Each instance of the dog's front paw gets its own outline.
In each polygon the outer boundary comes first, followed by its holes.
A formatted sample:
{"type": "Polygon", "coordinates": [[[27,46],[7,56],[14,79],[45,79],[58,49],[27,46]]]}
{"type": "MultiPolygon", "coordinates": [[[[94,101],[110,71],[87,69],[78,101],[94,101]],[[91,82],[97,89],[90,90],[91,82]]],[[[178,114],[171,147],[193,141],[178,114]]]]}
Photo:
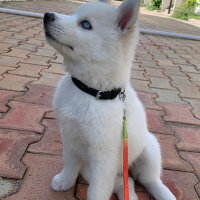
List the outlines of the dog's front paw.
{"type": "Polygon", "coordinates": [[[70,188],[68,183],[66,179],[64,178],[67,178],[63,176],[61,172],[60,174],[58,174],[55,176],[54,177],[52,181],[51,186],[54,191],[65,191],[69,189],[70,188]]]}

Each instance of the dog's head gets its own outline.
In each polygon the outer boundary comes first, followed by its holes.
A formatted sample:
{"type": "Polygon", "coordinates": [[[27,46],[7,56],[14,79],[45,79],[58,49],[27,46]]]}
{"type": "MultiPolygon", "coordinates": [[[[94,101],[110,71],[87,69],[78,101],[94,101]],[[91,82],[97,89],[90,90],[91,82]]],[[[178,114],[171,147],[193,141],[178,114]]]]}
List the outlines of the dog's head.
{"type": "Polygon", "coordinates": [[[80,72],[89,74],[93,67],[93,73],[98,74],[103,69],[105,75],[107,70],[108,74],[118,69],[118,64],[121,68],[125,65],[133,58],[133,52],[134,34],[136,31],[136,24],[140,1],[141,0],[126,0],[117,8],[102,1],[96,2],[90,2],[83,5],[77,9],[73,15],[66,15],[55,13],[46,13],[44,17],[44,27],[46,36],[48,43],[54,47],[57,51],[63,55],[65,64],[67,65],[68,71],[72,74],[80,72]]]}

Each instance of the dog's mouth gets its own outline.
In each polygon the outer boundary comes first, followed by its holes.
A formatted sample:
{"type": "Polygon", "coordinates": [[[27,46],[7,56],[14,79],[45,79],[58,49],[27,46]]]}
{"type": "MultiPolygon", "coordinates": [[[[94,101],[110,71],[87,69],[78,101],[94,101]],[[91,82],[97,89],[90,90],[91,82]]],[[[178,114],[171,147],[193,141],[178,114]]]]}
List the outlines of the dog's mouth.
{"type": "Polygon", "coordinates": [[[73,50],[75,49],[71,46],[66,44],[64,44],[55,39],[49,32],[45,30],[45,36],[50,39],[57,43],[62,44],[60,45],[66,46],[72,50],[73,50]]]}

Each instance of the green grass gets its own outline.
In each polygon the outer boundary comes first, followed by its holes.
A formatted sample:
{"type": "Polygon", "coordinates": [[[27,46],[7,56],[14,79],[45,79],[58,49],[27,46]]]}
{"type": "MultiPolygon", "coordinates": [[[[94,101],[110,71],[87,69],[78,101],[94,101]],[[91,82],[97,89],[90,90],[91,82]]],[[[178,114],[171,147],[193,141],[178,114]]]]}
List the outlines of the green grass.
{"type": "Polygon", "coordinates": [[[195,19],[200,20],[200,15],[191,15],[190,14],[189,19],[195,19]]]}
{"type": "Polygon", "coordinates": [[[194,12],[194,8],[200,4],[195,0],[188,0],[179,8],[175,9],[174,13],[173,13],[172,17],[184,20],[193,19],[195,19],[200,20],[200,13],[196,14],[194,12]]]}

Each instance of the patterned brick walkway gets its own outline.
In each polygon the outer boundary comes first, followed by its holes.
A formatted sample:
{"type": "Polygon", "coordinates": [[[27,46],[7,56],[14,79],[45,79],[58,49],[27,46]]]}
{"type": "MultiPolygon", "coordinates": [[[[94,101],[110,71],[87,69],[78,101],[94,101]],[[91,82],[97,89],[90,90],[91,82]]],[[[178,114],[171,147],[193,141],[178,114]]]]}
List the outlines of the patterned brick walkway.
{"type": "MultiPolygon", "coordinates": [[[[0,178],[0,199],[15,200],[86,200],[87,185],[80,177],[73,189],[67,192],[58,193],[51,191],[50,184],[52,177],[63,168],[61,156],[62,150],[58,126],[53,114],[51,106],[52,97],[58,82],[64,73],[62,67],[62,57],[47,45],[44,39],[41,20],[32,18],[4,14],[0,14],[0,140],[0,178]]],[[[179,200],[200,200],[200,89],[200,42],[147,35],[141,35],[136,54],[136,60],[133,64],[131,81],[146,109],[149,129],[155,134],[161,144],[163,159],[163,180],[173,192],[179,200]]],[[[137,184],[136,189],[140,200],[152,200],[143,188],[137,184]]],[[[72,11],[79,4],[68,2],[68,12],[72,11]]],[[[154,22],[155,26],[159,26],[159,20],[154,22]]],[[[149,26],[154,26],[150,19],[149,26]]],[[[172,20],[170,26],[175,27],[172,20]]],[[[112,200],[118,199],[113,195],[112,200]]]]}

